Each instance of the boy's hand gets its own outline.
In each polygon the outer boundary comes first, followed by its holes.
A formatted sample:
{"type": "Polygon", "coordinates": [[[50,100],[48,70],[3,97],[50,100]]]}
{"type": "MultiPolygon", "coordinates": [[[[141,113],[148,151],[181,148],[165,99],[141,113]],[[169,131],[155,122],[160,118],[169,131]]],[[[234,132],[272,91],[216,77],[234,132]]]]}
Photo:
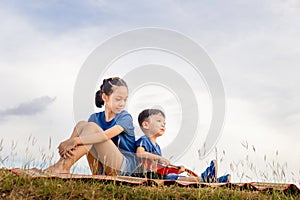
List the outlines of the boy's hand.
{"type": "Polygon", "coordinates": [[[166,159],[162,157],[159,157],[159,158],[158,162],[163,164],[167,166],[167,165],[171,165],[170,164],[169,160],[166,159]]]}
{"type": "Polygon", "coordinates": [[[181,165],[179,169],[179,174],[185,172],[185,167],[181,165]]]}

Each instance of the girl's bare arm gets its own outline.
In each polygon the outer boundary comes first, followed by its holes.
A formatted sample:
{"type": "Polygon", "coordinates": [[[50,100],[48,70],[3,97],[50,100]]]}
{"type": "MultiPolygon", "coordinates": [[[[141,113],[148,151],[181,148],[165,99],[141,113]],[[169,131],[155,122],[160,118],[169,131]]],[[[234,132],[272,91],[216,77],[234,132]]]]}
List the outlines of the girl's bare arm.
{"type": "Polygon", "coordinates": [[[93,144],[103,142],[108,140],[118,135],[125,130],[124,129],[124,128],[119,125],[116,125],[104,131],[100,130],[96,132],[88,135],[76,137],[76,141],[77,145],[86,144],[93,144]],[[100,132],[102,131],[102,133],[100,132]]]}

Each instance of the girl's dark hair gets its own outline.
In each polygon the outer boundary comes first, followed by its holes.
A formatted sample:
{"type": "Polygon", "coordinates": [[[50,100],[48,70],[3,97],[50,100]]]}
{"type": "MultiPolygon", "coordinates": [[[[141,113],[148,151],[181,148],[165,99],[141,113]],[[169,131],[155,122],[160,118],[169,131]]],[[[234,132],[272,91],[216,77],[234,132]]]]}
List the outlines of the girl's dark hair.
{"type": "Polygon", "coordinates": [[[140,127],[142,127],[142,123],[149,117],[153,115],[159,114],[160,113],[165,119],[165,115],[164,112],[158,109],[147,109],[143,110],[140,114],[139,113],[138,120],[140,127]]]}
{"type": "Polygon", "coordinates": [[[100,86],[100,90],[97,91],[95,95],[95,102],[96,106],[100,108],[104,105],[104,100],[103,102],[102,95],[103,93],[107,95],[108,96],[112,94],[113,92],[113,86],[126,86],[124,87],[128,88],[126,82],[122,79],[118,77],[111,77],[113,78],[104,79],[102,85],[100,86]]]}

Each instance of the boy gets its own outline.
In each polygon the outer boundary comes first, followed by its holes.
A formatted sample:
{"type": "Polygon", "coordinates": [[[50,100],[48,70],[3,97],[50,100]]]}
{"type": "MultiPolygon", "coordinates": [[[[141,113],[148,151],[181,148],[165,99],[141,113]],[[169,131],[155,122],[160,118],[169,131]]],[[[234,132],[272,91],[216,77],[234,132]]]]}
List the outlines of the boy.
{"type": "MultiPolygon", "coordinates": [[[[166,180],[196,181],[199,182],[229,182],[230,176],[229,174],[216,179],[217,163],[215,160],[211,161],[210,165],[201,175],[201,177],[196,177],[192,176],[188,177],[179,175],[174,173],[165,175],[158,175],[152,172],[148,169],[156,169],[157,162],[166,165],[170,165],[170,162],[166,159],[162,157],[160,146],[156,143],[156,139],[164,134],[166,129],[165,126],[165,114],[161,110],[155,109],[146,109],[139,114],[138,118],[139,124],[141,128],[145,135],[140,138],[136,141],[136,146],[137,148],[136,153],[138,157],[145,161],[146,160],[150,161],[150,163],[154,163],[151,166],[147,165],[147,177],[150,174],[156,178],[162,178],[166,180]]],[[[185,171],[185,167],[180,165],[179,174],[185,171]]]]}

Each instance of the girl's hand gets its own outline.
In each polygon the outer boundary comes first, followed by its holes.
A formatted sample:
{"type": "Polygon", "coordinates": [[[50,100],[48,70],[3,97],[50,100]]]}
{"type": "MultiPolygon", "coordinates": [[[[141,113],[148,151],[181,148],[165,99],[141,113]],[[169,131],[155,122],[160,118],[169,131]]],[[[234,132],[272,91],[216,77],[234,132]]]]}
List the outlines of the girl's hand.
{"type": "Polygon", "coordinates": [[[179,169],[179,174],[185,172],[185,167],[181,165],[179,169]]]}
{"type": "Polygon", "coordinates": [[[62,142],[61,142],[58,148],[60,156],[65,159],[65,158],[69,158],[73,156],[72,150],[73,151],[77,145],[76,140],[75,138],[71,138],[66,140],[62,142]]]}

